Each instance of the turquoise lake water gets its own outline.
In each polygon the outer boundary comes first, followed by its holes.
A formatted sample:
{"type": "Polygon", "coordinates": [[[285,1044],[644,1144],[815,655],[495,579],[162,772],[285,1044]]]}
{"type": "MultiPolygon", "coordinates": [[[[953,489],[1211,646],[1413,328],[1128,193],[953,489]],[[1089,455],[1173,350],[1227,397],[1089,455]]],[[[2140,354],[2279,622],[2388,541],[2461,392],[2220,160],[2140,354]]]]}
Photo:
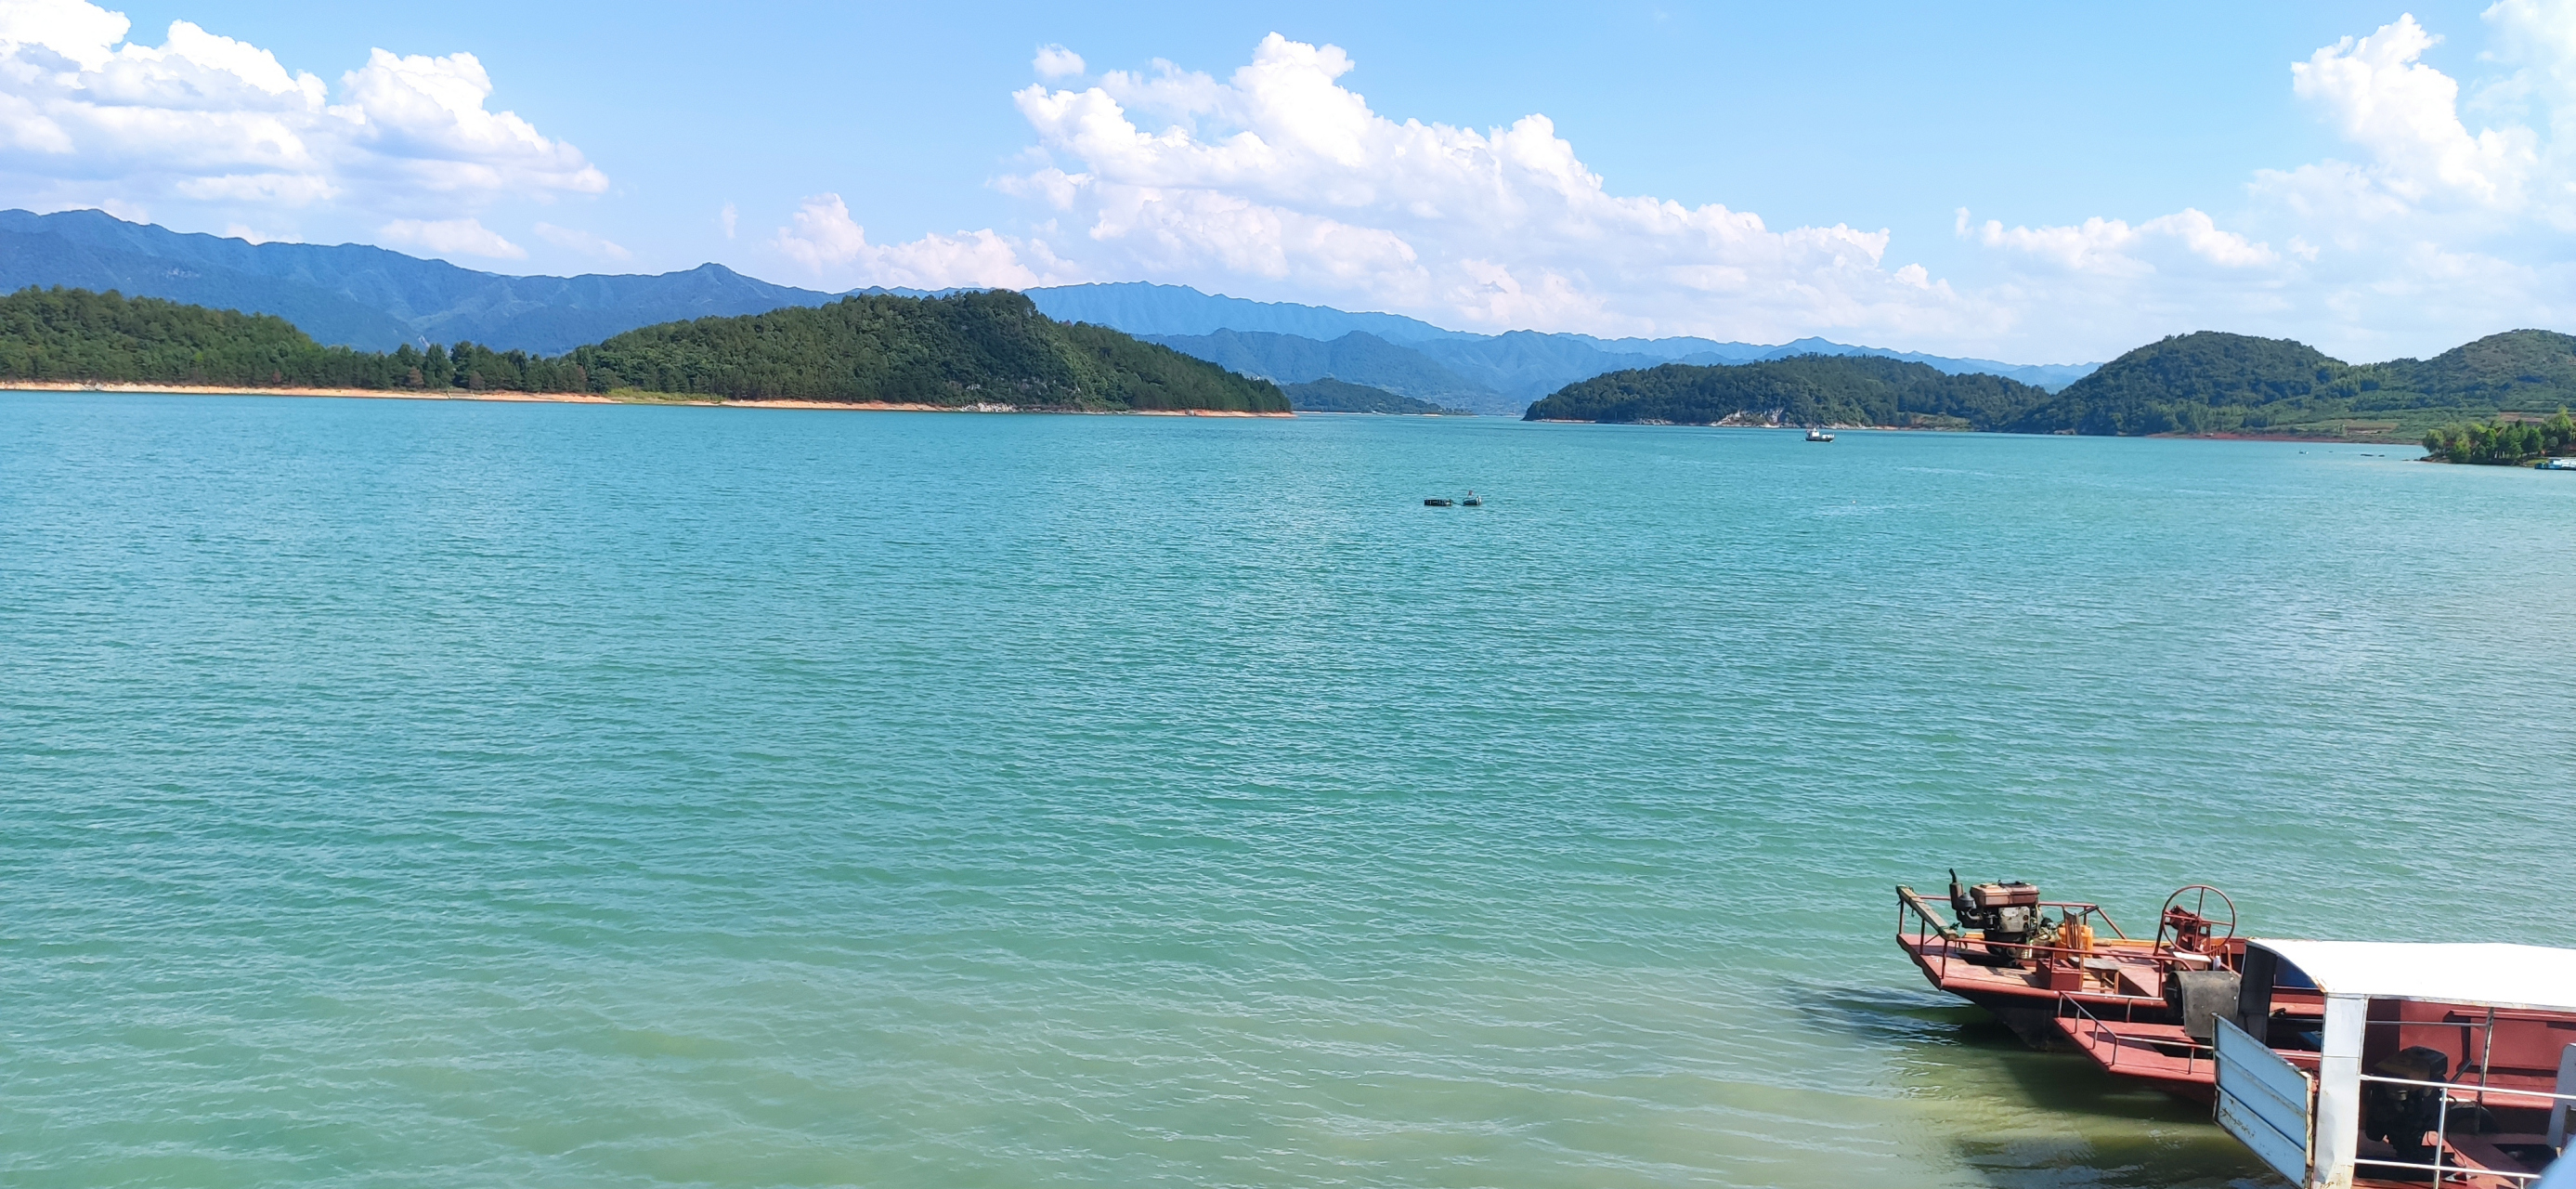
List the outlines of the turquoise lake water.
{"type": "Polygon", "coordinates": [[[1890,943],[1893,883],[2022,876],[2141,925],[2179,883],[2222,884],[2256,934],[2575,943],[2576,475],[2426,465],[2361,447],[1850,432],[1819,447],[1786,432],[1344,417],[1262,420],[882,414],[9,393],[0,400],[0,1181],[19,1186],[2213,1186],[2268,1182],[2197,1110],[2104,1082],[2073,1057],[2035,1054],[1927,989],[1890,943]],[[1473,486],[1483,509],[1421,507],[1473,486]]]}

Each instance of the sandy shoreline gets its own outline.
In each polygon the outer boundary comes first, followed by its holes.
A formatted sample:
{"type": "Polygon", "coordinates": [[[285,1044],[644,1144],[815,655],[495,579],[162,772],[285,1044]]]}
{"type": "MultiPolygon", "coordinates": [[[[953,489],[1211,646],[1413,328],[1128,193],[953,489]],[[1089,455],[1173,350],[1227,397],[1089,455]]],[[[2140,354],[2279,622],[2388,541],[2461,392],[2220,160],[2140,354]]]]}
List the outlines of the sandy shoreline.
{"type": "MultiPolygon", "coordinates": [[[[1050,410],[1024,410],[1002,405],[945,406],[905,402],[839,402],[784,400],[727,401],[712,399],[669,398],[658,395],[629,398],[601,394],[450,390],[424,391],[341,388],[254,388],[151,384],[55,382],[0,382],[0,390],[145,394],[360,398],[405,400],[657,405],[698,407],[854,411],[953,412],[1054,412],[1050,410]]],[[[1104,410],[1117,415],[1253,418],[1293,418],[1290,412],[1267,413],[1217,410],[1104,410]]]]}
{"type": "Polygon", "coordinates": [[[183,385],[108,383],[0,381],[0,390],[19,391],[128,393],[135,394],[280,396],[303,397],[345,397],[381,399],[502,401],[526,403],[624,403],[603,395],[565,393],[537,394],[518,392],[453,390],[444,392],[342,388],[255,388],[183,385]]]}

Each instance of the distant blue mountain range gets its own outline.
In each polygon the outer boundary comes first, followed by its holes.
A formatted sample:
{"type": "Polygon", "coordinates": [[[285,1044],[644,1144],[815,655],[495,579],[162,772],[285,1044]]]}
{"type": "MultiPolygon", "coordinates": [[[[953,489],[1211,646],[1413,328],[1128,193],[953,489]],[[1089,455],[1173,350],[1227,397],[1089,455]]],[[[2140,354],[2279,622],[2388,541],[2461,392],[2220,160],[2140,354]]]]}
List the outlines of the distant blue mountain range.
{"type": "Polygon", "coordinates": [[[1673,363],[1734,364],[1812,353],[1877,355],[1919,362],[1950,373],[1980,372],[2003,375],[2055,391],[2091,372],[2099,365],[2019,365],[1979,359],[1959,359],[1849,345],[1814,337],[1774,346],[1686,337],[1606,340],[1587,335],[1522,331],[1485,335],[1450,330],[1398,315],[1210,296],[1192,288],[1145,283],[1115,283],[1031,290],[1030,297],[1051,317],[1108,325],[1248,374],[1288,384],[1331,377],[1449,406],[1517,416],[1528,404],[1569,384],[1609,372],[1673,363]]]}
{"type": "MultiPolygon", "coordinates": [[[[826,303],[843,295],[766,283],[712,263],[679,273],[523,277],[483,272],[363,245],[261,244],[128,222],[91,209],[45,215],[0,210],[0,292],[31,285],[89,288],[279,315],[324,342],[370,349],[462,340],[553,355],[646,324],[826,303]]],[[[1036,288],[1028,295],[1049,317],[1109,326],[1284,385],[1331,377],[1449,406],[1508,416],[1567,384],[1605,373],[1666,363],[1728,364],[1810,353],[1878,355],[1921,362],[1946,372],[1991,372],[2056,390],[2098,365],[2020,365],[1857,347],[1815,338],[1774,346],[1686,338],[1606,340],[1584,335],[1517,331],[1493,336],[1456,331],[1398,315],[1246,300],[1146,282],[1036,288]]]]}
{"type": "Polygon", "coordinates": [[[1354,332],[1368,333],[1390,342],[1409,344],[1441,339],[1473,339],[1487,336],[1449,330],[1402,315],[1369,312],[1353,313],[1327,307],[1257,301],[1203,293],[1188,287],[1138,282],[1062,286],[1027,291],[1047,315],[1060,321],[1082,321],[1111,327],[1137,336],[1197,336],[1232,331],[1290,335],[1327,341],[1354,332]]]}
{"type": "Polygon", "coordinates": [[[363,245],[256,244],[204,234],[185,234],[85,210],[38,216],[22,211],[0,212],[0,286],[59,285],[154,297],[283,316],[322,342],[386,351],[406,342],[473,340],[493,347],[555,354],[644,324],[714,315],[732,315],[832,301],[835,295],[769,284],[713,264],[671,274],[520,277],[482,272],[363,245]]]}

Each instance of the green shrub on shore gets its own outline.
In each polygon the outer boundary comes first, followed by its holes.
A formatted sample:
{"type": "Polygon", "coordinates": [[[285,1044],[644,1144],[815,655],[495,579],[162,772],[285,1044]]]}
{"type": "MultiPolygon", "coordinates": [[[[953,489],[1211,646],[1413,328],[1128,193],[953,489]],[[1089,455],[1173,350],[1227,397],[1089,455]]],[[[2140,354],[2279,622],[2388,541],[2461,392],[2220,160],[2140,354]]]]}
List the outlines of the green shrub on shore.
{"type": "Polygon", "coordinates": [[[2549,456],[2568,453],[2576,446],[2576,423],[2563,408],[2546,422],[2500,420],[2439,427],[2425,435],[2423,445],[2430,455],[2446,462],[2493,465],[2521,465],[2549,456]]]}

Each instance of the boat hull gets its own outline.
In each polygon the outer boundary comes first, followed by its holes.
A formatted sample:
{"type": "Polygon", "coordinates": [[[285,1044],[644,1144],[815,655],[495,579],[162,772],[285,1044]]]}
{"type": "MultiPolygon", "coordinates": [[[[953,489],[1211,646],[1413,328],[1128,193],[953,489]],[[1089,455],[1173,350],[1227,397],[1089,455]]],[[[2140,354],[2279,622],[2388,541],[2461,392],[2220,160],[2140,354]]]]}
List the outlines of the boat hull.
{"type": "Polygon", "coordinates": [[[1956,994],[1988,1012],[2031,1048],[2043,1050],[2065,1050],[2073,1047],[2055,1025],[2055,1005],[2053,1001],[2035,1003],[2026,997],[1984,992],[1952,990],[1956,994]]]}

